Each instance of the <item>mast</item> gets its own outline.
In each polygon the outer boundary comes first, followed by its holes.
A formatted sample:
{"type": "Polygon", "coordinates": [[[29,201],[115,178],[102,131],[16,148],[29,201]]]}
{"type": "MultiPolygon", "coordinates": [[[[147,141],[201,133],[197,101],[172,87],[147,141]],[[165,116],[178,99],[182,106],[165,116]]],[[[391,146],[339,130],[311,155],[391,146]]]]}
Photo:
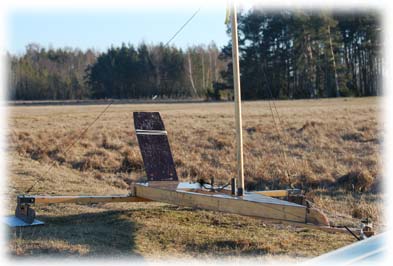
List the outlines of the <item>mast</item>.
{"type": "Polygon", "coordinates": [[[235,100],[235,108],[236,130],[236,141],[237,151],[236,155],[237,159],[237,196],[243,196],[244,190],[244,178],[243,155],[242,128],[241,100],[240,79],[239,67],[238,44],[237,19],[236,5],[235,1],[232,3],[231,14],[231,23],[232,33],[232,47],[233,69],[234,92],[235,100]]]}

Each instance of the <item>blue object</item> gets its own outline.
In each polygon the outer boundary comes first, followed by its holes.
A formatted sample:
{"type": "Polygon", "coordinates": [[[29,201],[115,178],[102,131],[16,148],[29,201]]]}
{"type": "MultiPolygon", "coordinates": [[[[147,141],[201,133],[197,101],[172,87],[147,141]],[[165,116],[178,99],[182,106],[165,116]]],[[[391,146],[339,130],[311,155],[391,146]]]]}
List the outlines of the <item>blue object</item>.
{"type": "Polygon", "coordinates": [[[29,226],[44,225],[44,222],[41,221],[36,219],[34,221],[32,224],[27,223],[20,219],[14,216],[5,216],[7,217],[3,217],[3,222],[7,224],[10,227],[24,227],[29,226]]]}
{"type": "Polygon", "coordinates": [[[341,248],[325,254],[305,262],[304,266],[305,265],[362,265],[379,265],[383,262],[384,258],[387,253],[387,248],[386,244],[387,238],[387,233],[385,232],[369,238],[341,248]]]}

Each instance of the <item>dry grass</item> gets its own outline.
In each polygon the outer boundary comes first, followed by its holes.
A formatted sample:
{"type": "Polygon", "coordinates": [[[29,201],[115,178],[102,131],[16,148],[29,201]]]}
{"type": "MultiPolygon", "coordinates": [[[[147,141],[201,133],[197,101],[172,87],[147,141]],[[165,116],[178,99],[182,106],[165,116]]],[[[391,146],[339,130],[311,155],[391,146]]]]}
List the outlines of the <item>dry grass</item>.
{"type": "MultiPolygon", "coordinates": [[[[203,104],[155,104],[115,105],[90,129],[81,141],[65,154],[64,149],[101,111],[105,106],[58,106],[10,107],[9,127],[10,197],[23,192],[38,178],[44,179],[32,191],[38,194],[85,194],[126,193],[129,183],[144,176],[143,165],[133,128],[132,111],[160,111],[167,129],[179,177],[185,181],[214,177],[219,182],[225,183],[235,175],[235,138],[233,108],[232,103],[207,103],[203,104]],[[48,175],[42,176],[49,164],[55,161],[56,165],[48,175]]],[[[356,99],[288,101],[276,102],[281,122],[278,132],[274,122],[267,102],[248,102],[243,105],[244,150],[246,185],[248,189],[273,189],[294,186],[309,190],[309,196],[317,206],[325,208],[335,223],[357,223],[359,217],[366,215],[381,223],[382,196],[378,188],[381,181],[380,165],[381,131],[378,121],[380,110],[377,97],[356,99]]],[[[312,256],[351,242],[351,237],[310,231],[304,235],[293,228],[288,228],[282,232],[271,226],[263,227],[260,221],[229,215],[175,208],[165,205],[143,205],[132,212],[129,205],[115,205],[106,204],[94,206],[45,207],[39,211],[50,225],[33,232],[28,230],[20,237],[10,237],[10,252],[17,255],[62,253],[66,254],[89,255],[101,254],[104,250],[110,255],[164,256],[171,253],[180,256],[209,255],[251,255],[282,254],[312,256]],[[208,222],[215,217],[225,220],[226,228],[208,222]],[[113,233],[117,243],[108,243],[104,229],[113,233]],[[118,223],[120,230],[109,229],[111,223],[118,223]],[[67,230],[76,230],[78,235],[68,236],[67,230]],[[240,218],[244,225],[237,230],[236,224],[240,218]],[[97,227],[97,231],[87,225],[91,220],[97,227]],[[85,241],[86,233],[101,236],[90,236],[85,241]],[[79,215],[84,212],[91,213],[87,216],[79,215]],[[320,242],[329,239],[324,245],[320,242]]]]}

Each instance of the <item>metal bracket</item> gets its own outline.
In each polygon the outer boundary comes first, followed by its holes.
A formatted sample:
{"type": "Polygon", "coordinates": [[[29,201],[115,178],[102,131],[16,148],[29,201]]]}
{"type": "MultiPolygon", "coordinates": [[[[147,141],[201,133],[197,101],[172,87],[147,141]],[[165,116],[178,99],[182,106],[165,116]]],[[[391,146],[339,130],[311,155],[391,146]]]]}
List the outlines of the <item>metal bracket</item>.
{"type": "Polygon", "coordinates": [[[25,222],[29,224],[31,224],[34,222],[36,215],[35,211],[31,208],[29,204],[21,204],[18,202],[15,212],[15,216],[25,222]]]}
{"type": "Polygon", "coordinates": [[[22,195],[18,195],[17,198],[17,203],[18,205],[23,204],[34,204],[35,202],[35,197],[28,196],[22,195]]]}
{"type": "Polygon", "coordinates": [[[30,196],[21,195],[17,195],[17,205],[15,211],[15,216],[25,222],[29,224],[33,224],[36,215],[35,211],[29,206],[35,203],[35,198],[30,196]]]}
{"type": "Polygon", "coordinates": [[[305,197],[300,189],[287,189],[288,194],[286,200],[290,202],[292,202],[301,205],[306,205],[305,198],[305,197]]]}

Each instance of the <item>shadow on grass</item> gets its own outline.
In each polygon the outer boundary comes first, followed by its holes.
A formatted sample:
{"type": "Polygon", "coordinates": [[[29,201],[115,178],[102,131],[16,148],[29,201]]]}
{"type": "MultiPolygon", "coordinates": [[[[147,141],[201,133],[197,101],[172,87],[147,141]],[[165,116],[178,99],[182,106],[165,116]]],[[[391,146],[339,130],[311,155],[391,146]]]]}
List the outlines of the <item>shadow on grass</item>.
{"type": "Polygon", "coordinates": [[[19,228],[11,230],[9,240],[16,246],[11,251],[11,256],[15,258],[21,256],[44,256],[53,257],[60,256],[113,257],[120,258],[126,256],[141,260],[142,258],[135,250],[135,242],[134,240],[137,228],[136,224],[131,220],[129,211],[107,211],[105,212],[60,216],[56,217],[50,216],[41,216],[37,218],[47,223],[43,226],[29,227],[19,228]]]}
{"type": "Polygon", "coordinates": [[[214,240],[206,243],[190,243],[186,245],[186,249],[190,252],[198,251],[198,253],[209,253],[220,256],[236,255],[237,256],[260,256],[267,255],[270,251],[269,247],[260,246],[259,242],[254,242],[247,240],[214,240]]]}

